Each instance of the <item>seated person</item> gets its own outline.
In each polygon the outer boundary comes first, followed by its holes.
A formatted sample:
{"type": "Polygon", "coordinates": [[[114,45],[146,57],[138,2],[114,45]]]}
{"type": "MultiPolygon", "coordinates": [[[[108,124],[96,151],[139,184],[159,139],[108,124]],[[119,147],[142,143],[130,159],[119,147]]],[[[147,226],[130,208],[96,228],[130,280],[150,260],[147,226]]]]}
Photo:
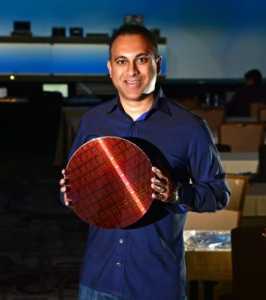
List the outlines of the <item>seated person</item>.
{"type": "Polygon", "coordinates": [[[255,102],[260,102],[266,104],[266,88],[263,84],[263,79],[262,75],[260,71],[256,69],[252,69],[245,73],[244,77],[245,81],[245,86],[240,88],[233,96],[232,98],[226,106],[226,111],[228,116],[250,116],[250,103],[255,102]]]}

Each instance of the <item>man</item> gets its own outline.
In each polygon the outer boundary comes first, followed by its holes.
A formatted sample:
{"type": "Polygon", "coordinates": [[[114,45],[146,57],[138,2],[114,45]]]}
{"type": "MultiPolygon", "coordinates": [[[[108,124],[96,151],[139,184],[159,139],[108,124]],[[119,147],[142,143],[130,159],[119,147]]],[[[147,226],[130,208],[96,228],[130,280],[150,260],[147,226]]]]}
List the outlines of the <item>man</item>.
{"type": "MultiPolygon", "coordinates": [[[[183,229],[186,213],[188,209],[199,211],[212,211],[223,208],[228,202],[229,192],[224,180],[224,173],[208,130],[202,120],[163,96],[162,92],[156,90],[155,86],[157,75],[160,70],[161,59],[158,54],[157,45],[152,35],[146,28],[135,25],[123,25],[113,36],[110,43],[110,55],[108,63],[109,74],[118,93],[118,97],[112,101],[98,106],[86,113],[81,122],[79,130],[71,150],[70,155],[83,143],[93,138],[101,136],[115,136],[142,139],[156,147],[164,156],[169,163],[175,184],[179,186],[176,199],[170,196],[170,182],[161,169],[153,168],[154,176],[151,181],[153,192],[152,196],[163,216],[149,224],[128,229],[101,229],[90,225],[86,252],[81,277],[80,300],[95,299],[160,300],[181,300],[186,299],[185,283],[185,272],[183,238],[183,229]]],[[[61,182],[61,191],[65,192],[68,187],[65,175],[61,182]]],[[[63,195],[66,204],[72,200],[63,195]]]]}

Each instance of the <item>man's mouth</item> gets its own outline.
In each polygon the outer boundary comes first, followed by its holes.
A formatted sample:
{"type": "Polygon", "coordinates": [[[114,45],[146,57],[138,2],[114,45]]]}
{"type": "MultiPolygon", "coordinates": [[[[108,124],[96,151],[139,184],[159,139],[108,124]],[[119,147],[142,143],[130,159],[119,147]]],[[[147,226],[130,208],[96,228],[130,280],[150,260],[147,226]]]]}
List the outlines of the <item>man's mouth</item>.
{"type": "Polygon", "coordinates": [[[132,79],[133,80],[129,79],[131,80],[125,80],[125,82],[128,86],[135,87],[140,85],[140,80],[132,79]]]}

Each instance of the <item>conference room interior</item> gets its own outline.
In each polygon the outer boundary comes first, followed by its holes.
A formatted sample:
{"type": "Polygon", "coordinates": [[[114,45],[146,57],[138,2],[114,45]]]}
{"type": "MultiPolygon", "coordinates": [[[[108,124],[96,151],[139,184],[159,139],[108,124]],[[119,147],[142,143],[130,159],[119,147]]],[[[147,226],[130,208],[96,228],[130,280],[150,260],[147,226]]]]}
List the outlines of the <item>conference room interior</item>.
{"type": "MultiPolygon", "coordinates": [[[[66,166],[68,152],[78,128],[81,117],[88,110],[115,97],[116,93],[104,68],[100,70],[101,74],[91,74],[86,70],[82,70],[81,74],[72,74],[73,66],[68,64],[67,59],[62,62],[64,73],[39,73],[35,67],[33,74],[14,72],[0,72],[0,129],[1,135],[0,162],[0,299],[25,299],[29,300],[52,299],[77,299],[78,277],[86,240],[87,225],[60,202],[59,183],[62,168],[66,166]]],[[[164,93],[180,105],[206,120],[220,155],[232,192],[233,204],[220,213],[195,215],[191,214],[188,218],[184,234],[187,268],[189,300],[206,299],[243,299],[252,290],[253,299],[264,299],[263,279],[266,271],[266,259],[264,254],[266,249],[266,148],[265,144],[266,98],[251,98],[246,104],[249,112],[243,115],[230,111],[230,102],[237,93],[246,86],[241,72],[238,77],[185,77],[171,78],[166,74],[170,62],[166,60],[162,73],[159,77],[158,82],[164,93]]],[[[72,30],[72,36],[66,36],[66,32],[60,28],[53,30],[51,36],[41,37],[23,34],[23,30],[29,33],[30,27],[28,22],[19,22],[21,32],[0,37],[0,45],[25,45],[29,49],[44,44],[50,47],[59,44],[66,48],[72,45],[107,46],[110,35],[105,32],[83,36],[82,28],[72,30]]],[[[167,36],[157,27],[154,31],[165,54],[169,46],[167,36]]],[[[144,22],[135,16],[123,22],[144,22]]],[[[266,84],[263,78],[260,88],[265,92],[266,84]]],[[[260,69],[261,65],[250,65],[249,69],[260,69]]],[[[8,69],[8,61],[4,67],[8,69]]],[[[16,61],[9,64],[15,65],[16,61]]]]}

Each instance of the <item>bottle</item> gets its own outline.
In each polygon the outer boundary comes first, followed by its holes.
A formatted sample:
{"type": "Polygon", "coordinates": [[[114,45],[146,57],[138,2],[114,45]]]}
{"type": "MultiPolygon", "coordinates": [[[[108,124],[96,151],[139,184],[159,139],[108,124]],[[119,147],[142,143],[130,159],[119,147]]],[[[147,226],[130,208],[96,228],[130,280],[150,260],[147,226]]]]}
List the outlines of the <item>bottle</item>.
{"type": "Polygon", "coordinates": [[[213,103],[214,107],[219,107],[220,105],[220,101],[219,96],[220,95],[216,94],[215,93],[213,103]]]}
{"type": "Polygon", "coordinates": [[[207,93],[205,99],[205,103],[206,107],[209,107],[211,104],[211,98],[209,93],[207,93]]]}

